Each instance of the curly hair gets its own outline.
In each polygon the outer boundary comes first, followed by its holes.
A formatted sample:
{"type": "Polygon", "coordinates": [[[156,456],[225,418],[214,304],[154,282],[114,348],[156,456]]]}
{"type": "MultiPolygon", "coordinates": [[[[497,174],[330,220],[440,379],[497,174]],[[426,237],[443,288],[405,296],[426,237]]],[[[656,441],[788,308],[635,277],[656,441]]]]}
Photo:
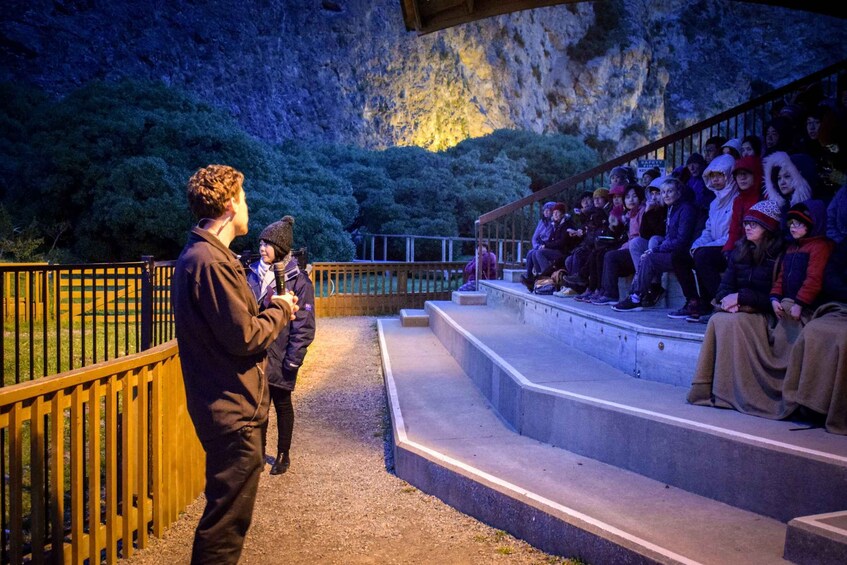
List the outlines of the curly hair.
{"type": "Polygon", "coordinates": [[[210,218],[218,218],[224,213],[227,201],[231,198],[237,197],[242,189],[244,176],[241,172],[229,166],[212,164],[200,169],[194,173],[188,182],[187,193],[190,210],[197,219],[210,218]]]}

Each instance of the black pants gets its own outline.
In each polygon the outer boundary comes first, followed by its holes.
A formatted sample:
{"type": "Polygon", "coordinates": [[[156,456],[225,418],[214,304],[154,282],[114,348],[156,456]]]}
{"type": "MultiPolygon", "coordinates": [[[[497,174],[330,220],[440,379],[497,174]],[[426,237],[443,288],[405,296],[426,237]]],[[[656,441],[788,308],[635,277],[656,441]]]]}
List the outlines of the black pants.
{"type": "Polygon", "coordinates": [[[247,426],[240,430],[231,432],[213,440],[204,442],[203,446],[206,453],[206,483],[205,487],[206,505],[195,532],[191,564],[234,564],[238,562],[242,550],[244,538],[250,526],[262,465],[262,431],[259,427],[247,426]]]}
{"type": "Polygon", "coordinates": [[[686,299],[699,298],[704,305],[709,304],[715,296],[721,280],[721,276],[727,265],[721,247],[713,246],[696,248],[693,257],[688,254],[681,254],[675,257],[674,264],[674,270],[686,299]]]}
{"type": "Polygon", "coordinates": [[[605,254],[602,275],[602,284],[601,289],[605,297],[619,299],[618,277],[634,274],[635,270],[629,249],[622,250],[614,250],[605,254]]]}
{"type": "Polygon", "coordinates": [[[292,391],[287,390],[274,386],[270,386],[271,396],[277,417],[278,435],[277,453],[289,452],[292,440],[294,421],[294,415],[293,404],[291,398],[292,391]]]}

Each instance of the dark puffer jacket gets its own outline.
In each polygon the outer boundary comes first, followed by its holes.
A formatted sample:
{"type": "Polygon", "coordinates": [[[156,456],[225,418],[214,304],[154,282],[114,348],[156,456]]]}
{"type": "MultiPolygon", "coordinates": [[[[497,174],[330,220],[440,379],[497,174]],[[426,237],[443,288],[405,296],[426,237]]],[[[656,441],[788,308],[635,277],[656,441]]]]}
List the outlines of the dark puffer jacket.
{"type": "MultiPolygon", "coordinates": [[[[299,269],[297,260],[291,256],[285,264],[286,289],[294,292],[298,299],[297,304],[299,308],[294,320],[285,326],[269,349],[265,371],[270,386],[276,386],[286,390],[294,390],[298,372],[305,358],[308,348],[315,336],[314,287],[307,274],[299,269]]],[[[273,284],[273,268],[266,272],[264,282],[258,279],[258,262],[252,265],[247,278],[251,288],[258,301],[264,294],[269,284],[273,284]]]]}
{"type": "Polygon", "coordinates": [[[687,251],[694,239],[696,226],[698,218],[698,213],[695,207],[691,202],[680,199],[668,208],[666,223],[666,231],[665,238],[655,251],[665,253],[677,253],[681,251],[687,251]]]}
{"type": "Polygon", "coordinates": [[[771,312],[770,300],[769,295],[778,271],[779,260],[781,256],[781,244],[773,246],[767,250],[759,262],[755,264],[753,250],[755,245],[745,239],[739,242],[735,250],[730,254],[727,268],[723,275],[715,298],[718,303],[726,296],[733,293],[738,293],[738,305],[754,308],[758,312],[767,313],[771,312]]]}
{"type": "Polygon", "coordinates": [[[771,298],[778,300],[789,297],[802,306],[811,307],[816,305],[822,288],[824,271],[834,244],[823,235],[825,227],[825,204],[821,201],[808,199],[805,203],[814,222],[809,234],[798,240],[792,240],[788,243],[779,275],[771,291],[771,298]]]}

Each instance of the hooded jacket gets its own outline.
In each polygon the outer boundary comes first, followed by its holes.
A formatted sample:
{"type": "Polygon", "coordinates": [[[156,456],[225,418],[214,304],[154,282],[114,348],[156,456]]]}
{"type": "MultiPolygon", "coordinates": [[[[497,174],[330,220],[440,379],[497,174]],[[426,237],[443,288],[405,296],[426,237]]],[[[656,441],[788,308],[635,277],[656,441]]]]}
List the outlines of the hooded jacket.
{"type": "MultiPolygon", "coordinates": [[[[809,200],[812,195],[811,186],[791,157],[786,153],[781,151],[773,153],[764,159],[765,189],[766,199],[778,202],[784,213],[792,205],[809,200]],[[791,174],[792,181],[791,185],[794,189],[789,198],[785,198],[779,189],[775,171],[780,171],[786,167],[791,174]]],[[[798,158],[799,163],[803,160],[798,158]]]]}
{"type": "Polygon", "coordinates": [[[543,212],[548,209],[552,209],[556,203],[554,202],[547,202],[542,206],[541,211],[542,215],[536,227],[532,237],[532,249],[538,249],[550,235],[552,231],[552,219],[544,217],[543,212]]]}
{"type": "Polygon", "coordinates": [[[762,199],[763,168],[761,159],[755,156],[746,156],[736,161],[733,169],[733,173],[739,170],[746,170],[751,172],[753,176],[753,186],[746,190],[739,190],[738,195],[733,202],[731,218],[729,224],[728,238],[723,248],[724,253],[732,251],[736,243],[744,236],[743,219],[750,207],[762,199]]]}
{"type": "Polygon", "coordinates": [[[175,329],[186,392],[188,410],[200,441],[206,442],[249,425],[260,426],[266,422],[269,404],[268,382],[264,375],[264,364],[266,351],[290,318],[290,308],[282,301],[274,301],[261,313],[246,280],[243,267],[235,255],[215,237],[206,231],[195,227],[189,234],[188,241],[177,260],[171,284],[171,291],[175,320],[175,329]]]}
{"type": "Polygon", "coordinates": [[[824,272],[826,266],[834,245],[824,234],[825,206],[823,202],[818,200],[809,200],[804,203],[807,207],[814,223],[806,236],[798,240],[791,239],[787,245],[780,271],[771,291],[771,298],[778,300],[790,298],[803,307],[811,307],[816,304],[818,296],[822,289],[824,272]]]}
{"type": "Polygon", "coordinates": [[[703,176],[706,186],[715,196],[710,205],[705,227],[699,237],[692,243],[691,247],[695,248],[711,246],[723,247],[729,237],[729,227],[733,206],[733,202],[737,196],[739,191],[732,172],[735,161],[731,155],[723,154],[713,159],[704,171],[703,176]],[[723,173],[726,178],[726,183],[723,189],[716,189],[708,177],[713,172],[723,173]]]}

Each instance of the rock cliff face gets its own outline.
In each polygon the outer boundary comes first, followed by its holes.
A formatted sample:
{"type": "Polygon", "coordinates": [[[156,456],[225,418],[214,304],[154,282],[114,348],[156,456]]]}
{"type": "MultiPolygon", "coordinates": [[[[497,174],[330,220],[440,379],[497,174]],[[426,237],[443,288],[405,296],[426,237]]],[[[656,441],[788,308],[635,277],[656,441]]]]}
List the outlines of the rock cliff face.
{"type": "Polygon", "coordinates": [[[92,79],[116,80],[125,77],[160,80],[187,90],[209,103],[228,109],[253,133],[268,140],[309,139],[348,143],[375,148],[411,144],[436,149],[501,128],[574,133],[615,144],[621,152],[746,100],[754,92],[789,82],[843,58],[847,52],[847,21],[732,0],[667,1],[617,0],[590,2],[519,12],[419,37],[404,30],[398,0],[266,0],[259,2],[150,0],[146,2],[96,2],[92,0],[6,0],[0,22],[0,79],[34,83],[59,96],[92,79]]]}

